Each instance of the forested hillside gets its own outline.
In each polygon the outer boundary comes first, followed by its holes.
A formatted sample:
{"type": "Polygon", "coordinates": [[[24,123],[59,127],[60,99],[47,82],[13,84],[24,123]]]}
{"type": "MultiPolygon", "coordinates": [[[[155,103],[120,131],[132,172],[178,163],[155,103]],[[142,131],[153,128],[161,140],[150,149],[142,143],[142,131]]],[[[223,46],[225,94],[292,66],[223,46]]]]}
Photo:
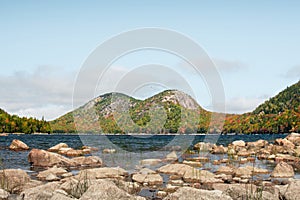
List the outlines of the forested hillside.
{"type": "Polygon", "coordinates": [[[19,117],[16,115],[11,115],[4,111],[5,110],[0,109],[0,133],[23,133],[27,134],[34,133],[51,133],[51,128],[49,123],[44,120],[38,120],[33,118],[19,117]]]}
{"type": "Polygon", "coordinates": [[[223,132],[228,133],[236,132],[243,133],[279,133],[300,132],[300,80],[297,83],[287,88],[278,94],[257,107],[254,111],[250,113],[246,113],[242,115],[229,115],[226,120],[223,132]]]}
{"type": "Polygon", "coordinates": [[[266,114],[281,114],[279,113],[284,112],[287,110],[294,111],[299,113],[300,109],[300,81],[297,82],[297,83],[287,88],[274,97],[271,98],[264,103],[257,107],[253,112],[253,114],[258,114],[262,112],[266,114]]]}
{"type": "Polygon", "coordinates": [[[221,116],[211,123],[211,117],[212,113],[203,109],[189,96],[181,92],[174,90],[168,90],[142,101],[127,96],[123,94],[109,93],[96,98],[79,108],[51,122],[51,127],[54,132],[64,132],[69,133],[78,132],[101,133],[157,133],[161,134],[168,133],[243,133],[247,134],[254,133],[277,133],[300,132],[299,94],[300,88],[300,82],[291,86],[257,107],[253,112],[240,115],[230,114],[226,115],[224,126],[222,127],[221,116]],[[128,111],[122,107],[129,99],[128,111]]]}
{"type": "MultiPolygon", "coordinates": [[[[51,126],[54,132],[76,132],[119,133],[193,133],[197,132],[206,133],[208,130],[211,113],[203,109],[189,96],[181,92],[173,90],[168,90],[142,101],[122,94],[111,93],[103,95],[89,102],[83,106],[51,122],[51,126]],[[129,101],[127,112],[122,105],[126,105],[126,101],[129,101]],[[76,123],[73,122],[75,118],[76,123]]],[[[221,131],[219,127],[214,127],[216,130],[221,131]]]]}

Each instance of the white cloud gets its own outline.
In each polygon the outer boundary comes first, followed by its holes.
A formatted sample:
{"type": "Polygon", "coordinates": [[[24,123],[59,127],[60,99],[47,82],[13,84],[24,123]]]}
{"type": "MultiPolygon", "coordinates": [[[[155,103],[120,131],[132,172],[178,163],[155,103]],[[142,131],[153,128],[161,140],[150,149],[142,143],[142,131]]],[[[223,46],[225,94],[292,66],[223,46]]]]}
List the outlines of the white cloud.
{"type": "Polygon", "coordinates": [[[231,98],[230,100],[226,101],[226,113],[236,113],[240,114],[253,111],[253,110],[267,99],[267,97],[265,94],[264,96],[258,97],[239,97],[231,98]]]}
{"type": "Polygon", "coordinates": [[[247,65],[244,63],[240,61],[234,60],[235,61],[230,60],[226,60],[217,58],[213,58],[213,61],[218,69],[223,72],[234,72],[247,68],[247,65]]]}
{"type": "Polygon", "coordinates": [[[288,70],[284,75],[284,77],[289,78],[298,78],[299,80],[300,74],[300,65],[297,65],[293,67],[288,70]]]}
{"type": "Polygon", "coordinates": [[[52,119],[68,111],[72,105],[72,99],[73,85],[76,73],[65,70],[61,68],[49,66],[42,66],[37,68],[33,72],[21,71],[15,72],[14,74],[6,76],[4,75],[0,75],[0,82],[1,86],[0,90],[1,94],[0,101],[0,107],[8,112],[24,116],[28,116],[41,118],[43,116],[47,119],[52,119]]]}
{"type": "Polygon", "coordinates": [[[72,110],[72,106],[62,105],[47,105],[43,107],[33,108],[26,108],[18,110],[17,111],[12,113],[12,114],[16,114],[19,116],[23,117],[23,116],[27,117],[29,116],[33,116],[39,119],[40,119],[43,117],[48,120],[56,119],[59,115],[60,116],[65,113],[72,110]]]}

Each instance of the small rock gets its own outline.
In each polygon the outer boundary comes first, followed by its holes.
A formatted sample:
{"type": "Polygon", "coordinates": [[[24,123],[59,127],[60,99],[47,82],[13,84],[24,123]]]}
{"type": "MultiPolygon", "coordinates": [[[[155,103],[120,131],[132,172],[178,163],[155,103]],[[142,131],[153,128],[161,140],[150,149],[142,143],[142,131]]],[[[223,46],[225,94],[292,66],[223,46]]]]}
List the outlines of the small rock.
{"type": "Polygon", "coordinates": [[[221,163],[221,161],[217,160],[213,160],[212,164],[215,165],[220,165],[221,163]]]}
{"type": "Polygon", "coordinates": [[[51,174],[48,175],[45,180],[48,181],[56,181],[60,180],[57,176],[51,173],[51,174]]]}
{"type": "Polygon", "coordinates": [[[214,154],[226,154],[228,150],[228,148],[223,146],[224,145],[216,146],[216,145],[212,148],[211,153],[214,154]]]}
{"type": "Polygon", "coordinates": [[[247,142],[246,146],[247,146],[248,149],[259,149],[264,147],[268,145],[268,141],[264,140],[260,140],[262,139],[259,140],[254,142],[247,142]]]}
{"type": "Polygon", "coordinates": [[[246,157],[250,156],[250,152],[249,152],[245,149],[240,150],[237,154],[239,156],[246,157]]]}
{"type": "Polygon", "coordinates": [[[252,170],[250,171],[254,174],[267,174],[270,172],[266,169],[264,169],[251,166],[244,166],[247,168],[250,170],[252,170]]]}
{"type": "Polygon", "coordinates": [[[116,149],[103,149],[103,151],[102,152],[106,154],[109,154],[116,153],[116,149]]]}
{"type": "Polygon", "coordinates": [[[242,140],[237,140],[233,142],[232,143],[233,146],[245,147],[246,145],[246,143],[242,140]]]}
{"type": "Polygon", "coordinates": [[[192,158],[187,158],[188,161],[192,161],[203,162],[209,162],[209,158],[207,157],[190,157],[192,158]]]}
{"type": "Polygon", "coordinates": [[[182,179],[177,179],[179,180],[169,180],[168,183],[172,185],[179,186],[183,186],[184,182],[182,179]]]}
{"type": "Polygon", "coordinates": [[[236,169],[235,172],[235,176],[243,178],[251,178],[252,174],[252,171],[246,167],[240,167],[236,169]]]}
{"type": "Polygon", "coordinates": [[[235,155],[236,153],[235,149],[233,148],[228,148],[227,154],[230,155],[235,155]]]}
{"type": "Polygon", "coordinates": [[[148,175],[149,174],[156,174],[156,172],[152,170],[147,168],[144,168],[140,170],[139,173],[142,174],[148,175]]]}
{"type": "Polygon", "coordinates": [[[28,150],[29,148],[25,143],[19,140],[15,139],[14,139],[9,147],[9,149],[15,151],[19,151],[28,150]]]}
{"type": "Polygon", "coordinates": [[[187,161],[185,160],[181,163],[194,167],[202,167],[202,166],[201,162],[193,161],[187,161]]]}
{"type": "Polygon", "coordinates": [[[134,174],[132,178],[135,181],[144,185],[146,183],[148,185],[160,185],[164,182],[163,181],[162,177],[158,174],[134,174]]]}
{"type": "Polygon", "coordinates": [[[295,145],[290,141],[285,138],[283,139],[279,138],[275,140],[275,144],[282,146],[289,149],[294,149],[295,147],[295,145]]]}
{"type": "Polygon", "coordinates": [[[209,152],[213,146],[214,145],[210,143],[200,142],[194,145],[194,149],[195,149],[201,152],[209,152]]]}
{"type": "Polygon", "coordinates": [[[248,162],[248,159],[246,158],[241,158],[239,163],[242,164],[244,164],[248,162]]]}
{"type": "Polygon", "coordinates": [[[66,173],[65,173],[61,175],[61,177],[66,178],[73,176],[74,175],[70,172],[66,173]]]}
{"type": "Polygon", "coordinates": [[[67,144],[65,143],[60,143],[48,149],[48,151],[53,152],[57,152],[62,148],[69,148],[67,144]]]}
{"type": "Polygon", "coordinates": [[[62,168],[58,168],[55,166],[52,168],[50,168],[44,171],[40,172],[39,173],[37,176],[38,179],[41,180],[46,180],[47,177],[52,174],[53,175],[57,176],[67,173],[67,171],[66,170],[62,168]]]}
{"type": "Polygon", "coordinates": [[[71,161],[75,162],[76,163],[77,163],[82,166],[95,167],[101,167],[103,163],[101,158],[96,156],[90,156],[86,157],[82,156],[80,157],[76,157],[71,159],[71,161]]]}
{"type": "Polygon", "coordinates": [[[216,174],[220,174],[233,175],[234,173],[234,168],[233,167],[225,166],[221,166],[221,168],[220,166],[216,172],[216,174]]]}
{"type": "Polygon", "coordinates": [[[166,156],[166,160],[170,161],[174,161],[178,159],[177,155],[175,151],[173,151],[166,156]]]}
{"type": "Polygon", "coordinates": [[[167,164],[169,165],[165,165],[159,168],[157,171],[161,173],[168,174],[176,175],[182,177],[183,177],[183,176],[187,171],[191,171],[196,169],[188,165],[182,164],[167,164]]]}
{"type": "Polygon", "coordinates": [[[163,191],[158,191],[156,194],[157,197],[162,198],[166,197],[167,196],[167,192],[163,191]]]}
{"type": "Polygon", "coordinates": [[[143,159],[145,160],[141,160],[140,163],[142,165],[156,165],[162,162],[162,160],[160,159],[143,159]]]}

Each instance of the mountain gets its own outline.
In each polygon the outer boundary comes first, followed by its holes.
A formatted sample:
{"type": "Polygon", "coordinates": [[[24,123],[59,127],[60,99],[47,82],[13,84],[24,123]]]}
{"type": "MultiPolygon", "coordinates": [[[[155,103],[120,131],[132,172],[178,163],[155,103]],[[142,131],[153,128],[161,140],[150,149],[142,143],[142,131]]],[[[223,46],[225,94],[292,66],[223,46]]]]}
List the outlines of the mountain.
{"type": "Polygon", "coordinates": [[[223,132],[228,133],[232,132],[253,133],[279,133],[300,132],[300,80],[298,82],[282,91],[277,95],[271,98],[260,105],[251,113],[246,113],[242,115],[231,115],[227,117],[224,125],[223,132]]]}
{"type": "Polygon", "coordinates": [[[49,123],[44,120],[38,120],[33,118],[19,117],[16,115],[11,115],[4,111],[5,110],[0,109],[0,133],[24,133],[28,134],[33,133],[52,133],[51,128],[49,123]]]}
{"type": "Polygon", "coordinates": [[[62,116],[55,120],[50,122],[53,132],[61,132],[70,133],[74,132],[105,133],[208,133],[244,133],[248,134],[253,133],[277,133],[300,132],[300,112],[299,101],[300,81],[299,81],[257,107],[253,112],[247,113],[241,115],[233,114],[227,114],[225,119],[224,126],[222,126],[222,118],[223,114],[209,112],[200,107],[194,99],[188,95],[182,92],[174,90],[168,90],[144,100],[140,100],[118,93],[109,93],[98,97],[77,109],[62,116]],[[215,116],[214,121],[210,123],[212,114],[215,116]]]}
{"type": "Polygon", "coordinates": [[[209,124],[211,113],[201,108],[193,98],[182,92],[174,90],[168,90],[144,100],[140,100],[118,93],[110,93],[97,97],[81,107],[51,122],[50,121],[53,132],[76,132],[88,132],[121,133],[131,133],[135,132],[150,133],[164,133],[168,132],[172,133],[183,132],[185,133],[200,132],[206,133],[209,126],[209,124]]]}
{"type": "Polygon", "coordinates": [[[289,87],[288,87],[277,95],[271,98],[262,104],[257,107],[253,112],[253,114],[258,114],[262,112],[266,114],[279,114],[287,110],[295,111],[299,113],[300,111],[300,81],[299,81],[293,85],[289,87]]]}

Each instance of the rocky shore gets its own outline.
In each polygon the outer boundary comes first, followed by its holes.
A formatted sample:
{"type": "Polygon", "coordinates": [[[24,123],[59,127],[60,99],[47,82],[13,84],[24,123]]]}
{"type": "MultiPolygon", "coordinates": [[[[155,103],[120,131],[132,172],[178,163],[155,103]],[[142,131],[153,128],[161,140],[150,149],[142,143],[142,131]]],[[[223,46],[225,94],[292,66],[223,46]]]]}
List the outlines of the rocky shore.
{"type": "MultiPolygon", "coordinates": [[[[0,200],[14,199],[19,200],[89,200],[134,199],[139,200],[148,199],[181,200],[206,199],[210,200],[221,199],[235,200],[244,199],[282,199],[289,200],[300,199],[300,180],[295,178],[295,174],[300,168],[300,134],[293,133],[282,139],[277,139],[271,144],[263,139],[253,142],[235,141],[225,147],[201,142],[194,145],[193,149],[183,154],[178,158],[179,152],[173,151],[164,158],[142,160],[133,173],[119,167],[105,167],[105,161],[96,156],[89,156],[94,151],[100,151],[96,148],[84,146],[80,149],[73,149],[63,142],[46,150],[38,149],[31,149],[25,144],[18,140],[13,140],[9,148],[13,151],[24,151],[30,149],[28,160],[32,167],[38,169],[36,174],[30,175],[19,169],[5,169],[0,171],[0,200]],[[274,163],[274,169],[270,171],[257,165],[257,159],[274,163]],[[212,160],[204,155],[206,151],[212,154],[224,155],[223,159],[212,160]],[[215,171],[202,168],[207,163],[215,167],[215,171]],[[73,169],[77,169],[76,174],[73,169]]],[[[103,153],[111,154],[115,153],[115,149],[102,149],[103,153]]]]}

